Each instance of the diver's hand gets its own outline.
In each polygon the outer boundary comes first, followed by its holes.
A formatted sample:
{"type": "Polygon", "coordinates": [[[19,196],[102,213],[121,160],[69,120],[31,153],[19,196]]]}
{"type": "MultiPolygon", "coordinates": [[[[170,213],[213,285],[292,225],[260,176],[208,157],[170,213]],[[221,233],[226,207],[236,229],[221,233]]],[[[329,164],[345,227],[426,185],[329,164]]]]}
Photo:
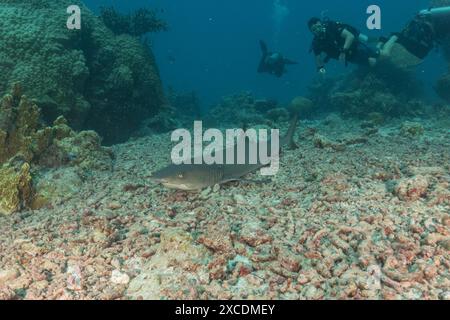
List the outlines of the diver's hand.
{"type": "Polygon", "coordinates": [[[320,75],[325,75],[326,73],[326,69],[322,67],[322,68],[319,69],[318,72],[320,75]]]}
{"type": "Polygon", "coordinates": [[[347,59],[346,54],[345,52],[342,52],[339,57],[339,59],[342,63],[346,63],[347,59]]]}

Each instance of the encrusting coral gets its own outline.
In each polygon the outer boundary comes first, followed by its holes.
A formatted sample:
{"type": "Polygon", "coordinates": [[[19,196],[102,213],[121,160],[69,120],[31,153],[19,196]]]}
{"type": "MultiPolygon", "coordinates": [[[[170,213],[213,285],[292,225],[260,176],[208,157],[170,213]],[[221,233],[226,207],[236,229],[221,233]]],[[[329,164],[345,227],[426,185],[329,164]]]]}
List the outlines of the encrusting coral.
{"type": "Polygon", "coordinates": [[[32,191],[30,170],[30,166],[27,162],[20,165],[7,164],[0,167],[0,214],[11,214],[29,205],[32,197],[32,191]]]}
{"type": "MultiPolygon", "coordinates": [[[[16,83],[13,88],[12,93],[4,96],[0,101],[0,206],[0,213],[9,214],[29,206],[40,192],[32,185],[32,176],[42,168],[75,167],[82,171],[97,170],[110,170],[112,166],[112,152],[107,148],[101,147],[99,135],[92,131],[85,131],[77,133],[69,127],[64,117],[58,117],[51,127],[46,127],[41,124],[40,119],[41,113],[37,105],[23,94],[20,84],[16,83]]],[[[39,201],[43,206],[46,201],[39,201]]]]}

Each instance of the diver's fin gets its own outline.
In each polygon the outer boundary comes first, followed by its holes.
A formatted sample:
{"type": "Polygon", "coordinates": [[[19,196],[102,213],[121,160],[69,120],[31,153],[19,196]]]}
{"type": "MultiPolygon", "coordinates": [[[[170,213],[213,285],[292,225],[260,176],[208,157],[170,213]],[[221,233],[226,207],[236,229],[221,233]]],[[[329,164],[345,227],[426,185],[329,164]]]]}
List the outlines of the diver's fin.
{"type": "Polygon", "coordinates": [[[268,49],[266,43],[262,40],[259,41],[261,49],[261,50],[264,56],[266,56],[268,53],[268,49]]]}
{"type": "Polygon", "coordinates": [[[264,73],[268,72],[266,65],[264,63],[264,58],[263,58],[260,63],[257,70],[258,73],[264,73]]]}
{"type": "Polygon", "coordinates": [[[252,184],[263,184],[270,183],[273,181],[270,179],[255,180],[249,179],[239,179],[234,181],[238,181],[239,183],[252,184]]]}
{"type": "Polygon", "coordinates": [[[398,43],[395,43],[392,49],[392,52],[390,58],[390,62],[395,66],[398,68],[403,69],[407,69],[416,67],[421,64],[423,63],[423,59],[421,59],[410,52],[402,45],[398,43]]]}
{"type": "Polygon", "coordinates": [[[268,53],[267,45],[266,45],[264,41],[261,40],[259,41],[262,53],[262,57],[257,70],[259,74],[260,73],[264,73],[268,71],[265,63],[268,53]]]}

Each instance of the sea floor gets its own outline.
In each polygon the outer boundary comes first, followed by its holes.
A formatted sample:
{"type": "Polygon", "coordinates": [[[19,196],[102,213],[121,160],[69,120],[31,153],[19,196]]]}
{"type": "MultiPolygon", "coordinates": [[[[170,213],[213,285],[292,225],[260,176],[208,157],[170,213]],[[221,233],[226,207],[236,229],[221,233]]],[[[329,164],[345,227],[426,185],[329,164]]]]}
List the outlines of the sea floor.
{"type": "MultiPolygon", "coordinates": [[[[198,193],[176,192],[153,184],[148,178],[151,172],[168,163],[170,151],[169,134],[141,138],[114,147],[116,158],[113,172],[99,173],[87,178],[78,192],[54,204],[51,208],[0,217],[0,299],[20,298],[35,299],[450,299],[450,127],[448,121],[420,120],[425,132],[417,136],[404,121],[387,122],[377,130],[335,117],[330,117],[323,121],[302,122],[296,137],[300,149],[283,151],[280,173],[267,183],[232,183],[198,193]]],[[[255,173],[250,179],[261,178],[255,173]]]]}

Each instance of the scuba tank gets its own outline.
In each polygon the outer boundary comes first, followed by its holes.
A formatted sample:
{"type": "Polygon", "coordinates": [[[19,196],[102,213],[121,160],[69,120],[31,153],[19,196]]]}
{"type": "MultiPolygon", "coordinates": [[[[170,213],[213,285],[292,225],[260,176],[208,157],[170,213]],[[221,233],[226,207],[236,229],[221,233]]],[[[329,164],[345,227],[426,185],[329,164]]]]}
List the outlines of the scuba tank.
{"type": "Polygon", "coordinates": [[[430,16],[435,17],[448,15],[450,18],[450,6],[446,6],[448,7],[442,7],[425,9],[420,11],[419,14],[419,15],[424,16],[430,16]]]}
{"type": "Polygon", "coordinates": [[[364,43],[368,43],[370,39],[369,36],[366,35],[362,33],[360,33],[358,39],[360,42],[364,43]]]}

